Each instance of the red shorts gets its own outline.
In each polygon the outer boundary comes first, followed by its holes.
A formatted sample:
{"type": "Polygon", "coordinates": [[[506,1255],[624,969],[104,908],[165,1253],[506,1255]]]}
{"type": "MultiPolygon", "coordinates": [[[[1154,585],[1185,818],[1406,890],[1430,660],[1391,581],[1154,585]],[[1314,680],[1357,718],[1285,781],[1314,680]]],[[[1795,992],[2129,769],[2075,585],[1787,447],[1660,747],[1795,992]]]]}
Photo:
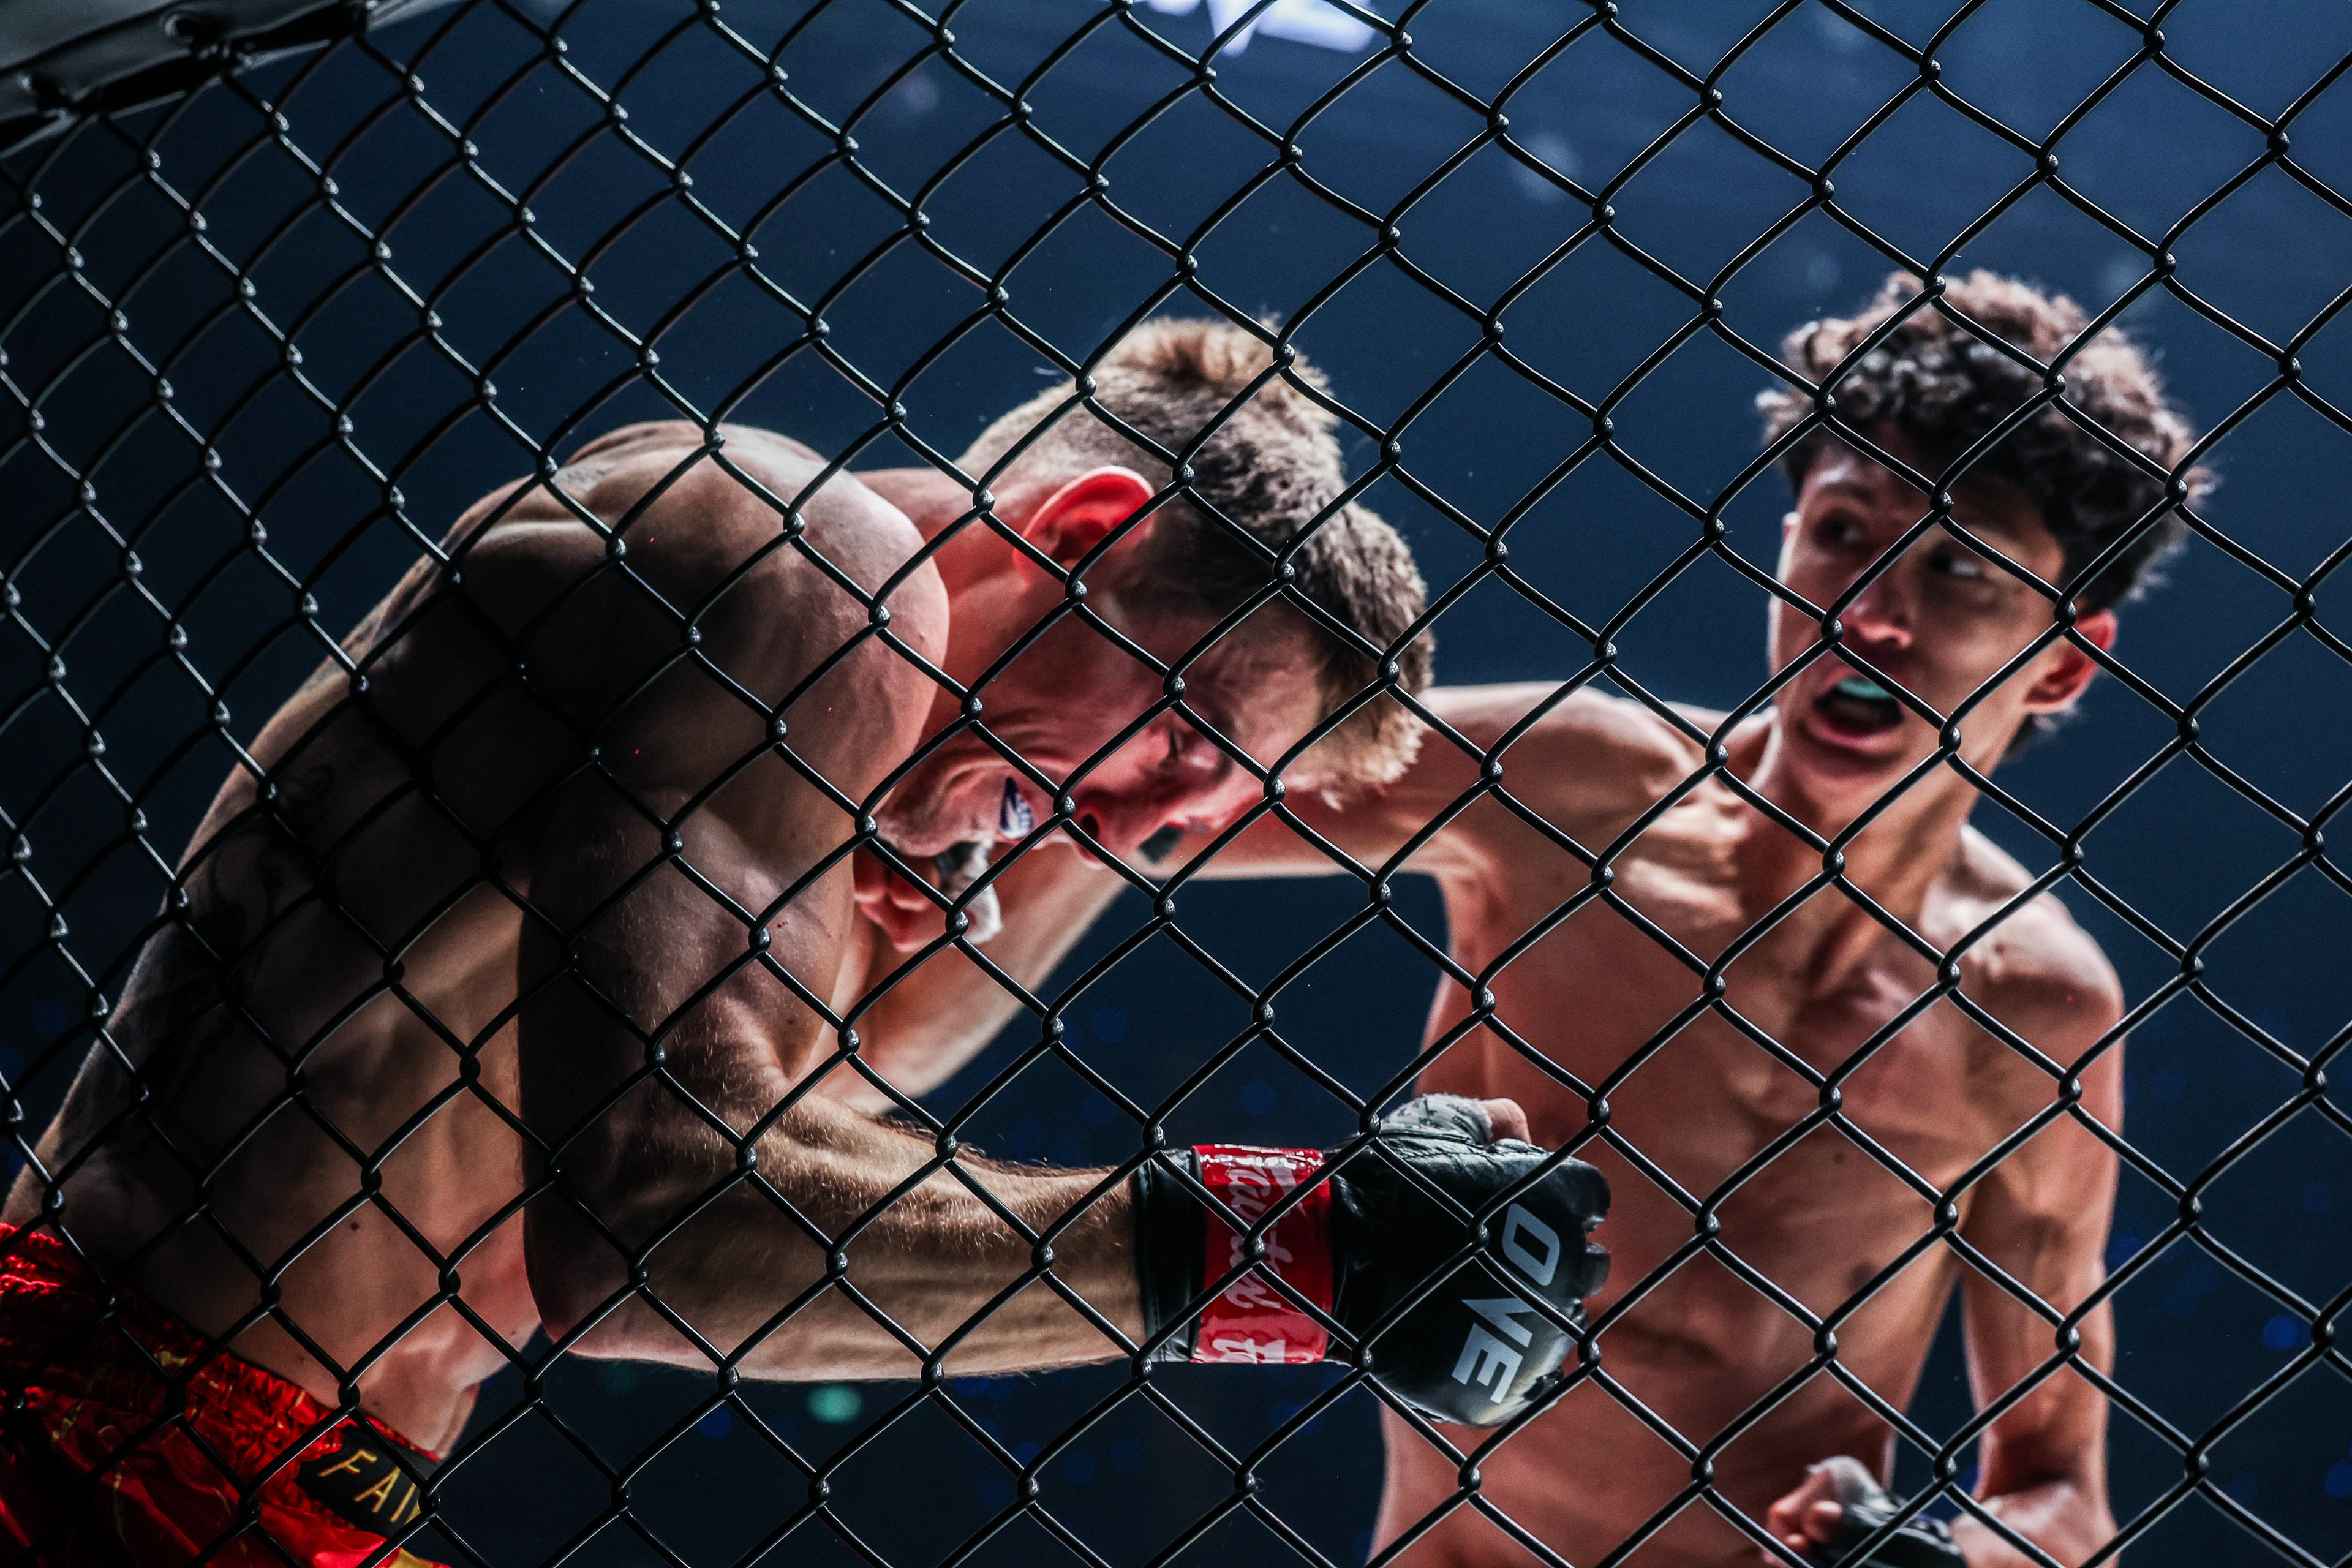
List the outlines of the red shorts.
{"type": "Polygon", "coordinates": [[[201,1563],[224,1568],[433,1568],[387,1540],[425,1512],[421,1483],[435,1458],[373,1423],[342,1421],[298,1386],[211,1346],[191,1328],[130,1290],[119,1290],[110,1317],[87,1269],[52,1236],[0,1227],[0,1568],[175,1568],[201,1563]]]}

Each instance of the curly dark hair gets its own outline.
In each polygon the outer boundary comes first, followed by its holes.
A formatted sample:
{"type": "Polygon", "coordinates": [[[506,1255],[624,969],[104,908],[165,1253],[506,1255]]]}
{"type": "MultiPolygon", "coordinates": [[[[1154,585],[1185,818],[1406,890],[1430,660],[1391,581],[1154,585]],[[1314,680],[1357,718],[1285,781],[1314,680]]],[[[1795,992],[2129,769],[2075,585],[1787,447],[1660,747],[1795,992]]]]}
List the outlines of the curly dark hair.
{"type": "MultiPolygon", "coordinates": [[[[1834,384],[1837,412],[1845,424],[1864,430],[1891,424],[1907,437],[1932,469],[1943,468],[2045,387],[2042,373],[2003,353],[1952,317],[1957,315],[2046,365],[2083,336],[2088,317],[2072,300],[1981,269],[1945,285],[1939,304],[1914,305],[1925,289],[1917,277],[1897,272],[1858,315],[1807,323],[1784,340],[1783,360],[1817,384],[1857,345],[1908,309],[1912,312],[1834,384]]],[[[2196,437],[2184,416],[2168,399],[2149,356],[2113,327],[2083,344],[2063,367],[2063,402],[2149,462],[2132,463],[2053,405],[2035,413],[1971,467],[2014,482],[2033,500],[2065,553],[2063,580],[2084,611],[2123,604],[2160,581],[2155,569],[2181,542],[2187,528],[2177,509],[2164,508],[2170,473],[2187,458],[2196,437]],[[2090,562],[2137,527],[2132,542],[2086,582],[2075,582],[2090,562]]],[[[1796,427],[1813,412],[1812,397],[1801,388],[1761,394],[1768,442],[1796,427]]],[[[1780,459],[1791,488],[1800,488],[1812,463],[1840,438],[1825,425],[1808,433],[1780,459]]],[[[2210,489],[2214,476],[2200,467],[2180,475],[2191,502],[2210,489]]]]}

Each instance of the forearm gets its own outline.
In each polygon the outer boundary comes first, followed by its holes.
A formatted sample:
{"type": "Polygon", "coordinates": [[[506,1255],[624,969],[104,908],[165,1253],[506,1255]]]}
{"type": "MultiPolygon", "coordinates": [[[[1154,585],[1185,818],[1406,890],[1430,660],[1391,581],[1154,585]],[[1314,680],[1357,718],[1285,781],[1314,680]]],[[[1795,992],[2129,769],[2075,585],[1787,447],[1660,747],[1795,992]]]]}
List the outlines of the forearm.
{"type": "Polygon", "coordinates": [[[1132,1250],[1130,1186],[1102,1173],[1012,1168],[960,1153],[942,1164],[933,1143],[814,1097],[799,1103],[758,1141],[751,1177],[738,1179],[735,1146],[713,1134],[669,1141],[658,1178],[625,1182],[618,1214],[600,1216],[624,1245],[604,1238],[574,1210],[532,1234],[534,1284],[547,1275],[586,1328],[575,1347],[585,1354],[709,1366],[711,1348],[753,1375],[794,1379],[909,1377],[952,1339],[946,1366],[958,1374],[1050,1367],[1117,1356],[1122,1347],[1043,1279],[1041,1266],[1132,1342],[1141,1331],[1132,1250]],[[646,1270],[642,1290],[624,1291],[634,1256],[646,1270]],[[1020,1223],[1011,1223],[973,1189],[982,1187],[1020,1223]],[[723,1188],[718,1198],[698,1206],[698,1194],[723,1188]],[[654,1302],[691,1329],[684,1333],[654,1302]],[[882,1318],[919,1345],[911,1348],[882,1318]]]}
{"type": "MultiPolygon", "coordinates": [[[[2028,1484],[1981,1499],[1983,1506],[2009,1529],[2067,1568],[2075,1568],[2113,1538],[2116,1529],[2101,1487],[2079,1478],[2061,1478],[2028,1484]]],[[[1990,1527],[1965,1512],[1953,1521],[1953,1536],[1970,1568],[2045,1568],[1990,1527]]]]}
{"type": "MultiPolygon", "coordinates": [[[[1311,790],[1292,790],[1280,811],[1265,811],[1228,839],[1223,829],[1191,828],[1162,847],[1157,859],[1136,862],[1156,877],[1211,880],[1356,875],[1386,865],[1428,827],[1475,779],[1446,794],[1452,771],[1434,767],[1424,776],[1416,773],[1386,790],[1335,805],[1311,790]]],[[[1433,871],[1448,847],[1442,841],[1423,845],[1411,858],[1408,868],[1433,871]]],[[[1424,763],[1434,754],[1424,749],[1424,763]]]]}
{"type": "MultiPolygon", "coordinates": [[[[2000,1163],[1979,1188],[1961,1234],[2006,1279],[1975,1269],[1963,1276],[1963,1324],[1972,1395],[1979,1407],[2004,1406],[1980,1440],[1978,1497],[2004,1527],[2060,1564],[2080,1564],[2112,1541],[2116,1531],[2107,1500],[2106,1446],[2109,1405],[2097,1382],[2113,1372],[2116,1331],[2111,1302],[2092,1306],[2105,1279],[2103,1258],[2117,1173],[2116,1156],[2088,1128],[2060,1120],[2000,1163]]],[[[2021,1568],[2038,1560],[1964,1511],[1953,1530],[1969,1563],[1982,1568],[2021,1568]]],[[[2084,1074],[2084,1110],[2111,1129],[2122,1125],[2119,1060],[2112,1053],[2084,1074]]],[[[2073,1059],[2113,1026],[2121,1004],[2112,1002],[2079,1022],[2071,1041],[2044,1027],[2038,1036],[2059,1060],[2073,1059]]]]}

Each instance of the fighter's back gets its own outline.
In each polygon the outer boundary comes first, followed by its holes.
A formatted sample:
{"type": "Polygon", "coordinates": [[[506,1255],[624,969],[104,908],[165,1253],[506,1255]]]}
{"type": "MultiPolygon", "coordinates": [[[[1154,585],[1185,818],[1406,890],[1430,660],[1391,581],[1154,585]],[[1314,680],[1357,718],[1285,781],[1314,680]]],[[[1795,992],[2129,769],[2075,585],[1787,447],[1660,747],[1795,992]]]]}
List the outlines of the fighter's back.
{"type": "MultiPolygon", "coordinates": [[[[1861,1301],[1836,1327],[1839,1366],[1901,1409],[1959,1270],[1944,1245],[1878,1279],[1936,1225],[1935,1205],[1837,1128],[1822,1124],[1822,1090],[1795,1064],[1828,1074],[1889,1026],[1898,1026],[1838,1084],[1845,1121],[1939,1191],[2057,1095],[2053,1079],[1946,1001],[1908,1015],[1937,981],[1937,967],[1842,892],[1826,890],[1751,933],[1822,862],[1719,780],[1687,787],[1705,756],[1677,728],[1635,704],[1579,692],[1503,752],[1502,800],[1477,800],[1415,859],[1444,889],[1454,955],[1491,991],[1495,1028],[1476,1022],[1467,991],[1442,986],[1428,1038],[1454,1042],[1423,1079],[1425,1089],[1519,1100],[1538,1142],[1553,1147],[1589,1131],[1591,1104],[1558,1078],[1561,1068],[1604,1098],[1611,1137],[1579,1147],[1612,1181],[1612,1281],[1589,1305],[1607,1379],[1707,1455],[1713,1484],[1756,1520],[1801,1474],[1788,1454],[1883,1453],[1885,1423],[1815,1363],[1815,1332],[1780,1296],[1820,1316],[1861,1301]],[[1669,800],[1611,859],[1606,898],[1561,834],[1599,854],[1669,800]],[[1708,1007],[1707,969],[1727,957],[1721,1010],[1708,1007]],[[1787,1383],[1799,1384],[1752,1426],[1741,1424],[1787,1383]]],[[[1607,1557],[1693,1486],[1693,1461],[1596,1380],[1479,1461],[1486,1496],[1573,1563],[1607,1557]]],[[[2091,941],[2048,899],[2019,907],[1962,957],[1963,994],[2063,1061],[2112,1021],[2113,978],[2091,941]]],[[[1958,946],[2028,885],[2016,865],[1972,833],[1897,916],[1939,949],[1958,946]]],[[[1425,1517],[1460,1487],[1459,1465],[1392,1421],[1383,1539],[1425,1517]]],[[[1694,1501],[1628,1560],[1635,1565],[1758,1561],[1757,1547],[1702,1501],[1694,1501]]],[[[1437,711],[1476,747],[1495,746],[1546,692],[1466,687],[1432,694],[1437,711]]],[[[1489,1564],[1533,1559],[1467,1509],[1425,1536],[1410,1562],[1489,1564]]],[[[1426,821],[1478,779],[1478,764],[1433,740],[1412,796],[1383,804],[1402,824],[1426,821]]],[[[1752,725],[1730,743],[1734,774],[1752,769],[1762,731],[1752,725]]],[[[1964,1229],[1980,1190],[1960,1199],[1964,1229]]]]}
{"type": "MultiPolygon", "coordinates": [[[[811,453],[751,431],[731,431],[727,458],[783,509],[704,458],[692,427],[641,426],[594,443],[550,489],[511,486],[487,499],[452,531],[448,562],[424,559],[348,641],[353,670],[331,662],[253,740],[195,835],[168,909],[40,1152],[63,1196],[59,1220],[75,1242],[209,1336],[331,1401],[354,1378],[367,1409],[430,1447],[455,1436],[478,1382],[539,1322],[524,1267],[520,1204],[532,1173],[515,1041],[534,868],[547,858],[623,847],[549,842],[560,803],[586,788],[640,801],[648,823],[730,793],[759,799],[737,853],[712,867],[722,881],[775,872],[769,852],[849,820],[776,754],[766,706],[782,704],[795,757],[847,792],[872,787],[879,757],[905,750],[925,706],[917,672],[877,644],[820,668],[870,626],[869,609],[784,538],[789,517],[830,566],[871,590],[920,544],[905,518],[843,476],[794,512],[786,509],[822,466],[811,453]]],[[[935,580],[919,574],[892,601],[901,635],[924,647],[944,616],[935,580]]],[[[846,869],[811,882],[808,901],[847,908],[846,869]]],[[[37,1214],[41,1189],[29,1171],[10,1198],[11,1222],[37,1214]]]]}

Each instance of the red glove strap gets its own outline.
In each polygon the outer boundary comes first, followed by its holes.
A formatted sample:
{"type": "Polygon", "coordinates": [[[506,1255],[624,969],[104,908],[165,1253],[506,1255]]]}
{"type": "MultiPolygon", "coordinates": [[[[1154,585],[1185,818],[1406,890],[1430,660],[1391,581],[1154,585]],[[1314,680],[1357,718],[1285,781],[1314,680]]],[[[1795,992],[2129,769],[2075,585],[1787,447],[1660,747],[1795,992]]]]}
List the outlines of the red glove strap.
{"type": "MultiPolygon", "coordinates": [[[[1326,1328],[1266,1281],[1266,1274],[1276,1274],[1293,1291],[1328,1314],[1332,1307],[1333,1273],[1329,1247],[1329,1187],[1318,1176],[1324,1161],[1319,1152],[1214,1145],[1196,1147],[1202,1182],[1246,1226],[1253,1226],[1303,1183],[1314,1184],[1264,1233],[1265,1258],[1217,1296],[1201,1316],[1192,1358],[1197,1363],[1311,1363],[1323,1359],[1329,1342],[1326,1328]]],[[[1244,1261],[1246,1240],[1213,1209],[1206,1226],[1205,1280],[1220,1279],[1244,1261]]]]}

